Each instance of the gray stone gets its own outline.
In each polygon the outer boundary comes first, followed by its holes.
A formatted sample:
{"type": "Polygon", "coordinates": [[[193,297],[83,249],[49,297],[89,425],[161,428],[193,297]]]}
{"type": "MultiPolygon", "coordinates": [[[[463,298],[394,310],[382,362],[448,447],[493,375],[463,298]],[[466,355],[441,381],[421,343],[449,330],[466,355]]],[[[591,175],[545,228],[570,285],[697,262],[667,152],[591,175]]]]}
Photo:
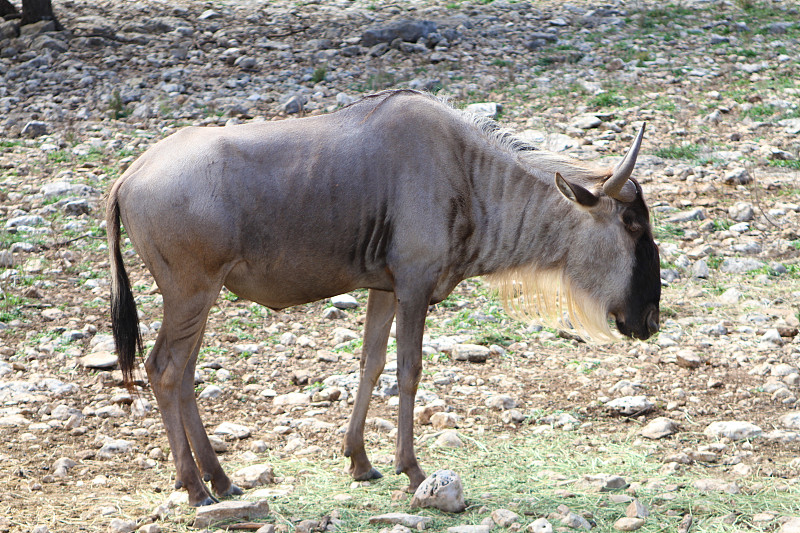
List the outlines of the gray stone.
{"type": "Polygon", "coordinates": [[[723,180],[726,184],[731,185],[745,185],[751,183],[753,179],[750,173],[744,168],[739,168],[731,170],[725,173],[723,180]]]}
{"type": "Polygon", "coordinates": [[[354,309],[359,307],[359,304],[356,298],[348,294],[342,294],[332,297],[330,300],[333,306],[339,309],[354,309]]]}
{"type": "Polygon", "coordinates": [[[760,261],[750,258],[726,258],[720,266],[720,271],[731,274],[742,274],[763,268],[764,264],[760,261]]]}
{"type": "Polygon", "coordinates": [[[106,437],[102,446],[97,453],[97,457],[103,459],[110,459],[117,455],[128,453],[132,450],[133,444],[132,442],[122,439],[114,439],[106,437]]]}
{"type": "Polygon", "coordinates": [[[67,202],[63,205],[63,209],[66,214],[72,216],[79,216],[85,214],[89,214],[91,211],[91,207],[86,199],[80,199],[67,202]]]}
{"type": "Polygon", "coordinates": [[[7,229],[19,227],[34,227],[47,225],[46,220],[40,216],[36,215],[24,215],[9,219],[5,224],[5,228],[7,229]]]}
{"type": "Polygon", "coordinates": [[[13,38],[19,35],[19,22],[16,20],[9,20],[0,22],[0,41],[13,38]]]}
{"type": "Polygon", "coordinates": [[[465,107],[465,111],[474,115],[483,117],[496,118],[502,110],[502,105],[495,102],[482,102],[480,103],[476,103],[470,104],[465,107]]]}
{"type": "Polygon", "coordinates": [[[197,19],[203,21],[208,20],[219,19],[222,15],[216,11],[212,9],[206,9],[197,19]]]}
{"type": "Polygon", "coordinates": [[[490,533],[492,529],[489,525],[459,525],[457,526],[448,527],[447,533],[490,533]]]}
{"type": "Polygon", "coordinates": [[[214,399],[218,398],[223,395],[223,390],[219,386],[213,385],[209,385],[202,390],[198,396],[199,399],[214,399]]]}
{"type": "Polygon", "coordinates": [[[399,524],[412,529],[425,529],[432,520],[432,518],[423,516],[403,513],[388,513],[381,515],[373,516],[368,519],[369,524],[399,524]]]}
{"type": "Polygon", "coordinates": [[[692,221],[703,220],[706,218],[704,211],[700,208],[696,208],[691,210],[679,213],[669,218],[667,222],[674,223],[683,223],[692,221]]]}
{"type": "Polygon", "coordinates": [[[601,119],[594,115],[582,115],[573,119],[570,124],[573,127],[581,129],[586,130],[599,127],[602,123],[601,119]]]}
{"type": "Polygon", "coordinates": [[[507,527],[516,522],[520,521],[520,515],[511,511],[507,509],[497,509],[491,513],[491,517],[494,523],[501,527],[507,527]]]}
{"type": "Polygon", "coordinates": [[[730,482],[724,479],[707,478],[696,480],[692,485],[694,488],[703,492],[724,492],[730,494],[739,494],[741,491],[740,487],[734,482],[730,482]]]}
{"type": "Polygon", "coordinates": [[[792,118],[788,119],[785,119],[778,121],[778,124],[784,127],[784,131],[789,134],[792,135],[800,134],[800,118],[792,118]]]}
{"type": "Polygon", "coordinates": [[[564,526],[573,529],[578,529],[591,530],[591,524],[583,517],[571,511],[569,511],[560,517],[560,520],[564,526]]]}
{"type": "Polygon", "coordinates": [[[131,533],[137,529],[137,524],[135,520],[128,520],[117,518],[113,518],[109,524],[108,529],[107,528],[108,533],[131,533]]]}
{"type": "Polygon", "coordinates": [[[304,108],[305,100],[304,96],[297,95],[293,95],[284,103],[282,107],[282,111],[287,114],[297,114],[302,112],[304,108]]]}
{"type": "Polygon", "coordinates": [[[615,522],[613,527],[619,531],[635,531],[639,529],[645,525],[645,521],[643,518],[633,517],[622,517],[615,522]]]}
{"type": "Polygon", "coordinates": [[[698,368],[704,364],[704,359],[692,350],[681,350],[676,353],[676,364],[684,368],[692,369],[698,368]]]}
{"type": "Polygon", "coordinates": [[[246,426],[229,422],[222,422],[214,431],[214,435],[231,435],[239,439],[245,439],[250,437],[252,433],[251,429],[246,426]]]}
{"type": "Polygon", "coordinates": [[[647,413],[655,407],[653,403],[646,398],[648,397],[641,395],[635,396],[627,396],[613,400],[605,404],[606,407],[613,412],[625,416],[636,416],[647,413]]]}
{"type": "Polygon", "coordinates": [[[460,477],[451,470],[439,470],[424,480],[419,486],[415,492],[411,502],[411,507],[432,507],[447,512],[463,512],[466,508],[463,495],[463,487],[460,477]]]}
{"type": "Polygon", "coordinates": [[[335,328],[332,333],[334,345],[336,345],[347,342],[360,339],[360,335],[354,331],[346,328],[335,328]]]}
{"type": "Polygon", "coordinates": [[[514,398],[509,395],[505,394],[497,394],[489,396],[485,401],[484,404],[488,407],[492,409],[499,410],[507,410],[516,407],[516,402],[514,398]]]}
{"type": "Polygon", "coordinates": [[[46,32],[52,32],[56,30],[55,22],[51,20],[43,20],[40,21],[24,25],[20,27],[20,36],[31,36],[40,34],[46,32]]]}
{"type": "Polygon", "coordinates": [[[748,222],[754,219],[755,213],[752,205],[745,202],[738,202],[728,208],[728,213],[731,218],[737,222],[748,222]]]}
{"type": "Polygon", "coordinates": [[[264,500],[254,502],[248,501],[227,501],[197,508],[196,515],[193,527],[198,528],[208,528],[214,524],[226,521],[254,521],[268,517],[270,510],[268,502],[264,500]]]}
{"type": "Polygon", "coordinates": [[[30,138],[34,138],[42,136],[47,134],[50,128],[48,124],[42,121],[34,121],[36,120],[27,122],[21,131],[22,135],[30,138]]]}
{"type": "Polygon", "coordinates": [[[96,351],[78,359],[78,363],[85,368],[100,369],[111,369],[116,367],[118,360],[117,354],[109,351],[96,351]]]}
{"type": "Polygon", "coordinates": [[[39,191],[45,198],[68,197],[99,197],[102,193],[98,190],[88,185],[76,183],[71,183],[67,181],[55,181],[42,185],[39,191]]]}
{"type": "Polygon", "coordinates": [[[637,499],[633,499],[626,509],[626,516],[633,518],[639,518],[646,519],[650,514],[648,507],[637,499]]]}
{"type": "Polygon", "coordinates": [[[704,430],[704,434],[711,437],[721,438],[725,437],[734,440],[739,440],[752,439],[760,436],[763,432],[761,428],[749,422],[735,421],[717,421],[712,423],[704,430]]]}
{"type": "Polygon", "coordinates": [[[273,398],[273,405],[277,407],[290,407],[300,405],[308,405],[311,401],[311,394],[299,392],[292,392],[282,395],[278,395],[273,398]]]}
{"type": "Polygon", "coordinates": [[[457,432],[453,430],[448,430],[450,431],[445,431],[440,435],[436,438],[435,444],[436,446],[448,448],[459,448],[463,447],[463,442],[459,437],[457,432]]]}
{"type": "Polygon", "coordinates": [[[362,34],[360,45],[367,47],[371,47],[379,43],[390,43],[398,39],[405,42],[416,42],[421,38],[426,37],[437,30],[436,22],[424,20],[403,20],[368,29],[362,34]]]}
{"type": "Polygon", "coordinates": [[[233,483],[243,489],[250,489],[261,486],[275,483],[273,465],[265,464],[252,465],[241,469],[233,473],[232,478],[233,483]]]}
{"type": "Polygon", "coordinates": [[[641,435],[647,438],[655,440],[656,439],[660,439],[677,433],[678,427],[674,421],[665,417],[659,417],[649,422],[641,431],[641,435]]]}
{"type": "Polygon", "coordinates": [[[470,344],[458,344],[453,348],[452,353],[455,360],[462,361],[468,361],[474,363],[482,363],[486,361],[490,353],[490,349],[486,346],[470,344]]]}

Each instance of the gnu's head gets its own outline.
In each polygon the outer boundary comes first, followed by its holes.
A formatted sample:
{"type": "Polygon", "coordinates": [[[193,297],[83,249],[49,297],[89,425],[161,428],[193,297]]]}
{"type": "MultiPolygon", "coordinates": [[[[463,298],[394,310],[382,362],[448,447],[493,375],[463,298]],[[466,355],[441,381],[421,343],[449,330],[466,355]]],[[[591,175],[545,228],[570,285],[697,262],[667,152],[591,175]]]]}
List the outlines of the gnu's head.
{"type": "Polygon", "coordinates": [[[608,178],[594,192],[580,184],[567,180],[557,172],[555,178],[556,186],[566,198],[590,214],[582,231],[579,245],[571,248],[567,265],[567,274],[570,280],[602,305],[607,313],[614,317],[618,330],[624,335],[646,340],[659,329],[659,305],[661,289],[659,252],[653,238],[648,209],[643,197],[641,186],[631,177],[642,141],[644,130],[643,125],[632,146],[624,158],[613,170],[608,178]]]}

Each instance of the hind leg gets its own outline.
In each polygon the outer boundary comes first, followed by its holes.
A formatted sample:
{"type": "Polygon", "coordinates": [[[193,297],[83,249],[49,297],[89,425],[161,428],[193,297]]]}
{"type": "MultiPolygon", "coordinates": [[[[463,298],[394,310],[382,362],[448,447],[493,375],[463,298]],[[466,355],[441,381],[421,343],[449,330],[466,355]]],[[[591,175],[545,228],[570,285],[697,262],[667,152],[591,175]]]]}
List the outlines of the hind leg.
{"type": "Polygon", "coordinates": [[[348,470],[355,480],[365,480],[378,478],[382,475],[372,467],[365,450],[363,437],[365,421],[373,389],[385,365],[387,344],[396,305],[396,299],[393,292],[370,290],[369,295],[362,353],[360,364],[361,375],[353,410],[343,444],[344,455],[352,460],[348,470]]]}
{"type": "Polygon", "coordinates": [[[215,493],[221,497],[242,494],[242,490],[232,483],[222,468],[216,454],[211,445],[200,416],[197,404],[194,387],[194,373],[198,355],[202,342],[204,325],[194,349],[190,360],[185,370],[180,392],[180,405],[183,418],[184,430],[190,442],[198,466],[202,474],[203,481],[210,482],[215,493]]]}
{"type": "Polygon", "coordinates": [[[158,335],[156,343],[145,364],[146,370],[159,407],[172,452],[176,469],[176,488],[185,487],[189,495],[189,504],[196,506],[207,505],[216,502],[203,481],[192,454],[190,440],[204,449],[199,434],[203,433],[206,444],[208,440],[196,409],[186,408],[190,402],[186,402],[184,392],[187,374],[191,376],[193,390],[194,363],[204,329],[209,309],[215,300],[219,290],[214,291],[213,287],[196,288],[190,296],[176,295],[176,285],[160,283],[159,287],[170,287],[166,291],[162,289],[164,300],[164,312],[163,323],[158,335]]]}

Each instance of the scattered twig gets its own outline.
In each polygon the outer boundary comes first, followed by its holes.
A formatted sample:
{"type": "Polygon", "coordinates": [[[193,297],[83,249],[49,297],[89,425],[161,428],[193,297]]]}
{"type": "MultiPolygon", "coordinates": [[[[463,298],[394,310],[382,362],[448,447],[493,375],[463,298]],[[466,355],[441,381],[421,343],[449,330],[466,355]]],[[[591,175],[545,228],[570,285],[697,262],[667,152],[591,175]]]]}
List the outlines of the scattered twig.
{"type": "Polygon", "coordinates": [[[241,523],[237,523],[224,526],[226,530],[257,530],[269,523],[247,522],[243,522],[241,523]]]}
{"type": "Polygon", "coordinates": [[[757,207],[766,220],[768,222],[773,226],[780,229],[781,227],[770,219],[763,207],[761,201],[759,194],[759,186],[754,169],[753,169],[752,165],[746,164],[745,168],[752,177],[753,186],[751,190],[755,198],[755,202],[757,207]]]}
{"type": "Polygon", "coordinates": [[[88,238],[89,239],[96,239],[105,238],[105,237],[93,235],[91,232],[87,232],[87,233],[65,241],[60,241],[49,245],[47,244],[40,244],[39,247],[42,250],[58,249],[79,240],[88,238]]]}

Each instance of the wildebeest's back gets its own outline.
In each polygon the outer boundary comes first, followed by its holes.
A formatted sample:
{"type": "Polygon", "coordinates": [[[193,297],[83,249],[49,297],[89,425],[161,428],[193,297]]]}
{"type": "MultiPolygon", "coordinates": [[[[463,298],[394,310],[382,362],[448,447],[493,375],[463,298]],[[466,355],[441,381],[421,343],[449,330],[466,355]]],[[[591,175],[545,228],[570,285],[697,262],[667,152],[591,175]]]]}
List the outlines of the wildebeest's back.
{"type": "Polygon", "coordinates": [[[447,250],[448,230],[444,209],[459,184],[458,142],[462,142],[465,126],[447,107],[427,97],[415,94],[392,93],[364,100],[334,114],[311,118],[219,128],[187,128],[162,141],[134,164],[120,192],[124,223],[132,234],[149,235],[153,242],[135,244],[146,261],[154,248],[161,254],[203,262],[203,268],[229,270],[225,284],[242,296],[276,308],[310,301],[360,287],[392,289],[392,267],[416,261],[445,261],[436,250],[447,250]]]}

